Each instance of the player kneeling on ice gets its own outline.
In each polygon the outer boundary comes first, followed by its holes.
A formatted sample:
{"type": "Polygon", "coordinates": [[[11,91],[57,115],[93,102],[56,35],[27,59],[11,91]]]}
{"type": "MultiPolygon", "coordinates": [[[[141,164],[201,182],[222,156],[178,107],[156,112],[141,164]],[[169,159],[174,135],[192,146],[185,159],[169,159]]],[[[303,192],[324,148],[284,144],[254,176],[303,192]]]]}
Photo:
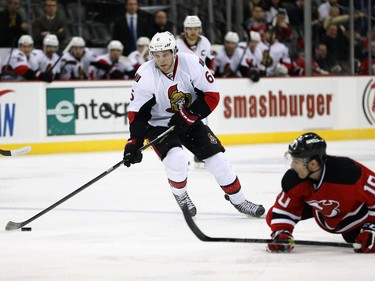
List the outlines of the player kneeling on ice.
{"type": "Polygon", "coordinates": [[[196,209],[187,192],[188,162],[188,157],[182,147],[184,146],[200,159],[204,160],[206,169],[212,173],[224,192],[229,196],[229,200],[239,212],[259,218],[265,211],[264,206],[255,204],[245,199],[239,180],[224,155],[225,149],[212,131],[201,120],[209,115],[216,107],[219,101],[219,94],[215,80],[209,70],[200,58],[191,54],[177,54],[176,42],[174,36],[169,32],[155,33],[149,45],[151,60],[141,65],[136,74],[134,79],[128,117],[130,126],[130,137],[125,147],[124,156],[124,165],[129,166],[142,161],[142,155],[139,149],[143,144],[145,138],[152,140],[173,125],[175,129],[163,138],[152,145],[164,165],[170,188],[181,209],[186,203],[192,216],[196,215],[196,209]]]}
{"type": "Polygon", "coordinates": [[[289,145],[288,153],[291,157],[291,168],[285,174],[282,180],[282,190],[273,206],[267,214],[267,222],[272,231],[271,237],[276,240],[289,240],[289,244],[270,243],[266,249],[270,252],[290,252],[294,247],[292,234],[294,227],[299,221],[314,217],[319,226],[324,230],[336,234],[341,234],[346,242],[353,243],[354,251],[358,253],[375,253],[374,239],[375,235],[375,173],[361,164],[347,157],[330,156],[326,154],[326,141],[314,133],[307,133],[300,136],[289,145]]]}

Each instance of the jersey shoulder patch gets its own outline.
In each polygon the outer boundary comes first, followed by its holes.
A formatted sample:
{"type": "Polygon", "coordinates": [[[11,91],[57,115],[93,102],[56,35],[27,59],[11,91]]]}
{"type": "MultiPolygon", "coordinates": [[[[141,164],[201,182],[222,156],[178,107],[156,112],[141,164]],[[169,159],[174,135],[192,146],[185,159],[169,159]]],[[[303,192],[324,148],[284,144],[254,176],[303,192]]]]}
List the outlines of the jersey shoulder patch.
{"type": "Polygon", "coordinates": [[[356,164],[353,160],[347,157],[328,156],[326,161],[327,171],[325,181],[341,184],[347,184],[351,185],[358,181],[361,176],[362,172],[361,167],[356,164]]]}

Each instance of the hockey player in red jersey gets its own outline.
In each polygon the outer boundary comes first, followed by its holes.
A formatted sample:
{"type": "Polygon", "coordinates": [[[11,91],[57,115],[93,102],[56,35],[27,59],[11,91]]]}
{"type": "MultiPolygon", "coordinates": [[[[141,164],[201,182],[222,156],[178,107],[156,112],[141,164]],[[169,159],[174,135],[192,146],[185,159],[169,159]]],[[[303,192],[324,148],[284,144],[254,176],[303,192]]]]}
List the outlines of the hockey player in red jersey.
{"type": "Polygon", "coordinates": [[[200,120],[206,117],[217,107],[219,100],[219,94],[215,80],[208,68],[197,55],[178,53],[174,36],[169,32],[163,32],[154,34],[149,46],[151,60],[141,65],[136,74],[133,84],[130,104],[128,108],[129,112],[130,136],[126,144],[124,154],[124,165],[129,166],[142,161],[142,155],[139,149],[143,144],[144,139],[153,139],[173,125],[175,129],[159,141],[153,144],[153,148],[163,163],[171,190],[181,209],[186,203],[192,216],[196,215],[196,209],[187,192],[188,164],[188,157],[182,147],[184,146],[200,159],[204,160],[206,169],[212,174],[233,205],[239,212],[256,217],[262,216],[265,211],[264,207],[246,200],[240,182],[224,154],[225,149],[210,128],[200,120]]]}
{"type": "Polygon", "coordinates": [[[270,252],[290,252],[294,247],[292,234],[295,226],[299,221],[314,217],[318,225],[325,231],[336,234],[341,234],[346,242],[353,243],[354,251],[358,253],[375,253],[375,173],[368,168],[350,158],[344,157],[331,156],[326,154],[326,143],[321,137],[314,133],[307,133],[300,136],[289,145],[288,152],[292,158],[291,167],[285,174],[282,180],[282,190],[272,208],[268,211],[266,219],[272,231],[271,238],[279,240],[289,240],[289,244],[270,243],[266,249],[270,252]]]}

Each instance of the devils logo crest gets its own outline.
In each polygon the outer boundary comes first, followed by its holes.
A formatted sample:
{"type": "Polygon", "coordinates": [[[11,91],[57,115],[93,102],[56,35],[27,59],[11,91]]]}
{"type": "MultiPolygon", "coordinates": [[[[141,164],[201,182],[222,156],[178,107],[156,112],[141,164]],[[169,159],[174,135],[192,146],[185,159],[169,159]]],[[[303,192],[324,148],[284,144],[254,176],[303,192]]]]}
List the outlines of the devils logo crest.
{"type": "Polygon", "coordinates": [[[190,94],[188,93],[184,93],[180,91],[178,91],[177,86],[177,84],[172,86],[168,89],[168,95],[170,102],[171,107],[167,109],[167,112],[174,113],[180,110],[180,108],[186,107],[190,106],[192,102],[192,98],[190,94]]]}
{"type": "Polygon", "coordinates": [[[324,216],[330,218],[335,217],[340,214],[339,206],[340,206],[339,202],[332,200],[324,200],[318,201],[315,200],[307,202],[307,203],[324,216]]]}

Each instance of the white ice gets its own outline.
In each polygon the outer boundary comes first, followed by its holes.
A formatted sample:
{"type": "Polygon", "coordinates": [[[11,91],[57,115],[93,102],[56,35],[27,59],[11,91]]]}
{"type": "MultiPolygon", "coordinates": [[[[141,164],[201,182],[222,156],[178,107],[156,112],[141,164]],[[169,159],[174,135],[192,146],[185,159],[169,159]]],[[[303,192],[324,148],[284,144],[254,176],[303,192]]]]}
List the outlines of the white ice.
{"type": "MultiPolygon", "coordinates": [[[[277,281],[286,280],[373,280],[375,272],[375,255],[356,254],[349,248],[298,246],[290,254],[272,254],[265,252],[265,244],[235,243],[212,243],[199,241],[187,226],[180,210],[168,187],[163,168],[153,151],[146,150],[143,162],[130,168],[120,167],[59,206],[30,223],[31,232],[3,230],[8,221],[21,222],[27,220],[107,170],[121,160],[122,152],[69,154],[35,156],[1,157],[0,188],[0,281],[39,280],[68,281],[125,280],[237,280],[277,281]]],[[[198,210],[195,222],[208,235],[214,237],[269,238],[269,230],[264,219],[248,218],[236,211],[224,198],[222,192],[208,171],[190,166],[189,171],[188,191],[198,210]]],[[[283,157],[287,143],[262,145],[228,146],[226,154],[238,174],[247,197],[253,202],[262,203],[268,210],[280,190],[280,179],[288,167],[283,157]]],[[[375,170],[375,140],[328,142],[328,154],[349,156],[375,170]]],[[[311,220],[299,222],[294,233],[295,239],[343,242],[342,237],[324,232],[311,220]]]]}

